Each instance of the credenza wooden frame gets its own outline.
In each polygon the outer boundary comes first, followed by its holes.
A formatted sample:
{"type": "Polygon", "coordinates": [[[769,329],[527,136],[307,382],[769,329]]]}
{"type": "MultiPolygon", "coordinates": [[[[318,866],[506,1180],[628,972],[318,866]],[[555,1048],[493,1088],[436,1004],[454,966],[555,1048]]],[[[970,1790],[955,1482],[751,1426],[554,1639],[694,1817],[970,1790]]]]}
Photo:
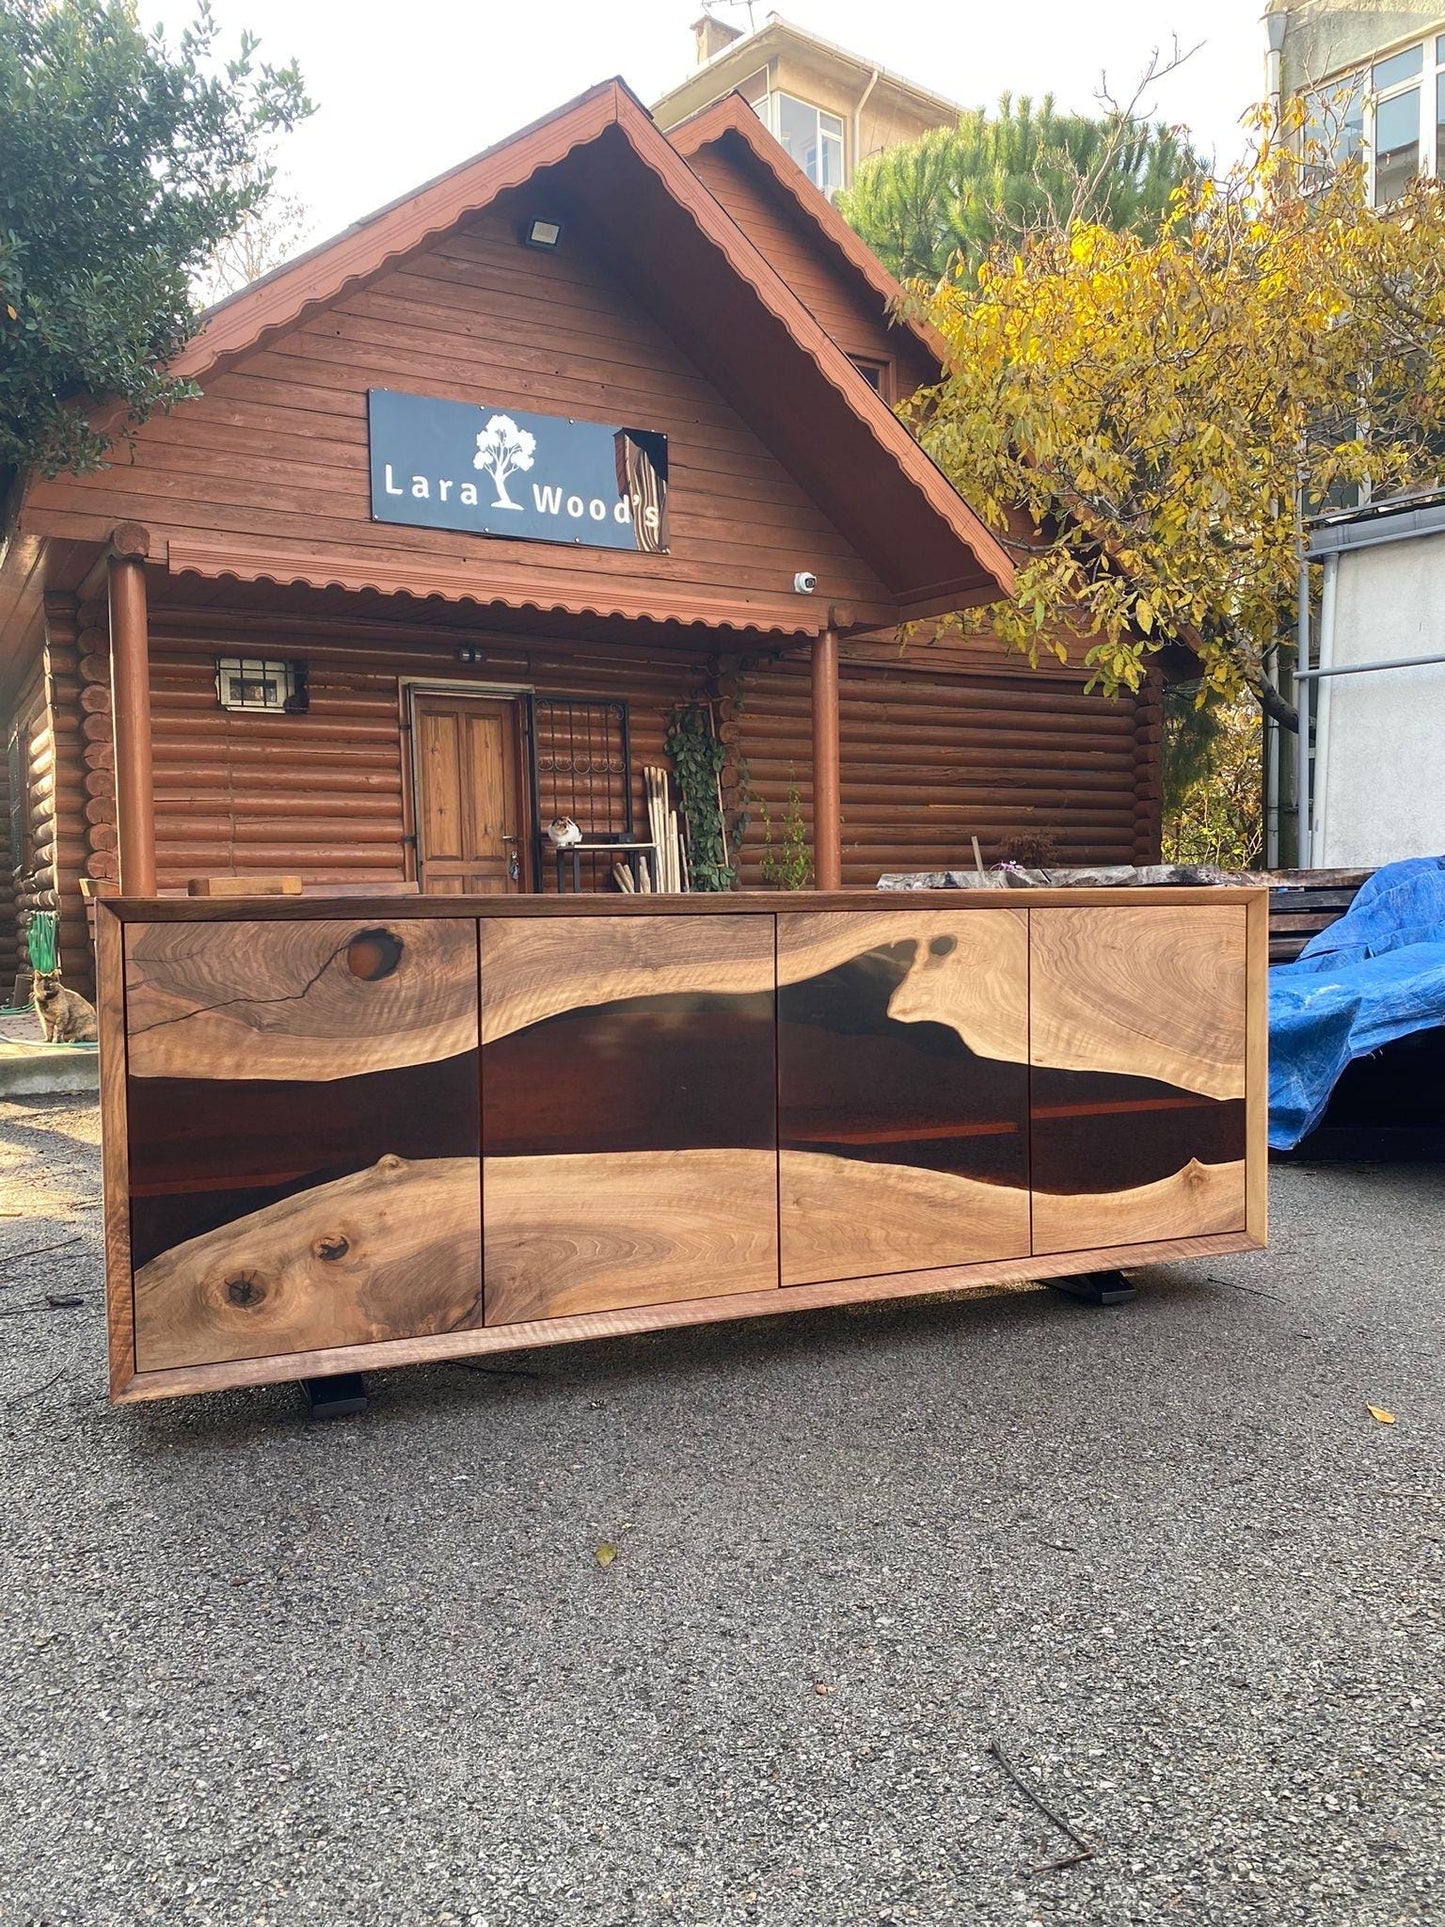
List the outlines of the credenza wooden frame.
{"type": "Polygon", "coordinates": [[[869,893],[735,893],[723,896],[563,896],[205,900],[110,900],[96,906],[110,1394],[117,1403],[502,1352],[604,1337],[988,1285],[1012,1285],[1125,1265],[1130,1267],[1263,1248],[1267,1233],[1267,1030],[1268,894],[1262,889],[1153,888],[1140,890],[869,893]],[[156,1370],[138,1369],[132,1260],[126,1011],[125,932],[132,925],[243,922],[261,927],[320,919],[375,926],[435,918],[478,920],[478,937],[489,918],[591,921],[619,917],[838,915],[844,917],[905,913],[1067,910],[1137,911],[1174,905],[1244,912],[1244,1002],[1245,1207],[1243,1228],[1042,1255],[1032,1254],[565,1315],[156,1370]]]}

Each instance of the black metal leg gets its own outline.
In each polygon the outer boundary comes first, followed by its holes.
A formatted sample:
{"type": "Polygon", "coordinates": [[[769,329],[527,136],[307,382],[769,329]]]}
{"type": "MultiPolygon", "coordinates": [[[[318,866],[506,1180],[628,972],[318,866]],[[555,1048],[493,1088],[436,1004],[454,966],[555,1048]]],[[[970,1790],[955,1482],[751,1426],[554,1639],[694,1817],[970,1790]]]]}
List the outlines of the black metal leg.
{"type": "Polygon", "coordinates": [[[314,1420],[330,1420],[359,1414],[365,1410],[368,1402],[364,1379],[360,1373],[345,1373],[327,1377],[306,1378],[298,1382],[307,1403],[309,1416],[314,1420]]]}
{"type": "Polygon", "coordinates": [[[1117,1269],[1051,1278],[1041,1281],[1060,1294],[1093,1306],[1106,1306],[1129,1302],[1136,1294],[1133,1286],[1125,1274],[1117,1269]]]}

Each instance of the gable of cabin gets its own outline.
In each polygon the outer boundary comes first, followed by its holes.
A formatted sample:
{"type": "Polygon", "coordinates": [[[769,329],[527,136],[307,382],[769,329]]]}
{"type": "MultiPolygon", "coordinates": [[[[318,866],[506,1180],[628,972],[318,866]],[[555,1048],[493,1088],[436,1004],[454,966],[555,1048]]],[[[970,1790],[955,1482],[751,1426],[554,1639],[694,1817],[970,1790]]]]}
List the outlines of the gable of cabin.
{"type": "MultiPolygon", "coordinates": [[[[880,391],[893,404],[939,379],[939,365],[910,327],[889,315],[887,299],[847,261],[800,202],[813,198],[812,186],[800,177],[798,196],[786,191],[738,133],[727,130],[688,153],[688,165],[845,353],[857,363],[882,367],[886,372],[880,391]]],[[[790,169],[796,165],[784,154],[782,164],[790,169]]]]}
{"type": "MultiPolygon", "coordinates": [[[[172,569],[212,568],[304,540],[314,554],[302,576],[320,579],[329,553],[365,576],[368,560],[397,557],[420,570],[475,558],[482,583],[534,605],[647,614],[646,580],[656,580],[658,618],[691,601],[782,601],[799,566],[811,567],[830,596],[888,621],[893,600],[875,572],[580,230],[569,224],[564,247],[548,252],[522,247],[517,234],[538,196],[519,192],[206,380],[204,394],[141,428],[132,455],[93,473],[37,483],[27,497],[27,515],[50,533],[102,541],[119,520],[139,522],[168,546],[172,569]],[[502,543],[440,530],[377,524],[370,519],[367,390],[386,389],[661,431],[669,440],[668,550],[661,556],[570,546],[565,519],[557,543],[502,543]]],[[[408,490],[429,480],[395,477],[408,490]]]]}

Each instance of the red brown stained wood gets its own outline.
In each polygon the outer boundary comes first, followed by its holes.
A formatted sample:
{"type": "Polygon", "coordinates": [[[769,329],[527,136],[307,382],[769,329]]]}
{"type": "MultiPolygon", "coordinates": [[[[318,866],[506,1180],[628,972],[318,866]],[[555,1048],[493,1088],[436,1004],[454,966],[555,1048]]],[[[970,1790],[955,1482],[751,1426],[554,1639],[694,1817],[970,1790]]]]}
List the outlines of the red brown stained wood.
{"type": "MultiPolygon", "coordinates": [[[[1155,1186],[1156,1198],[1139,1197],[1148,1208],[1132,1219],[1135,1243],[1093,1251],[990,1261],[967,1267],[951,1266],[788,1289],[790,1305],[840,1303],[954,1286],[1038,1278],[1091,1264],[1125,1262],[1255,1248],[1261,1239],[1255,1203],[1262,1160],[1258,1105],[1262,1088],[1263,976],[1259,964],[1263,946],[1252,942],[1248,1009],[1249,1065],[1247,1077],[1253,1111],[1250,1146],[1250,1223],[1218,1234],[1209,1225],[1189,1229],[1202,1206],[1186,1185],[1176,1200],[1168,1186],[1155,1186]],[[1158,1223],[1160,1210],[1181,1212],[1178,1235],[1168,1239],[1140,1229],[1158,1223]]],[[[1182,918],[1219,915],[1232,924],[1241,909],[1262,936],[1264,894],[1179,889],[1132,893],[1121,903],[1120,892],[1028,892],[1004,901],[960,893],[921,892],[881,909],[876,894],[810,897],[807,923],[823,926],[840,911],[842,927],[861,914],[869,921],[859,928],[863,942],[886,921],[885,939],[899,926],[943,915],[965,937],[970,916],[992,927],[1003,910],[1011,921],[1040,911],[1061,930],[1060,915],[1075,929],[1084,913],[1095,910],[1105,924],[1124,912],[1135,919],[1158,914],[1163,959],[1177,943],[1182,918]]],[[[336,1370],[491,1350],[551,1340],[706,1321],[709,1317],[754,1314],[773,1292],[740,1296],[709,1311],[696,1300],[673,1306],[651,1305],[612,1314],[585,1313],[539,1324],[530,1321],[507,1328],[505,1337],[473,1331],[439,1332],[422,1340],[386,1339],[380,1344],[303,1353],[307,1371],[336,1370]]],[[[695,898],[657,899],[647,904],[599,898],[413,901],[405,914],[429,920],[439,935],[459,917],[507,918],[524,945],[526,923],[539,917],[608,924],[619,936],[650,918],[715,916],[742,929],[744,921],[779,907],[776,896],[739,896],[709,903],[695,898]]],[[[258,906],[204,903],[126,904],[100,906],[102,959],[116,955],[119,930],[127,922],[216,925],[234,922],[247,955],[266,925],[323,924],[337,912],[335,904],[275,900],[258,915],[258,906]]],[[[124,1330],[118,1330],[117,1396],[129,1399],[231,1383],[254,1383],[297,1374],[295,1357],[231,1361],[226,1367],[192,1366],[125,1379],[124,1330]]],[[[936,1014],[939,996],[963,997],[961,1023],[993,1023],[991,1004],[971,967],[960,972],[938,945],[929,944],[929,959],[915,958],[919,996],[896,1005],[901,1016],[936,1014]]],[[[347,905],[347,917],[363,927],[372,917],[393,917],[393,904],[355,899],[347,905]]],[[[1207,1021],[1198,1034],[1198,1075],[1213,1077],[1215,1029],[1207,1021]]],[[[1074,1055],[1082,1038],[1067,1008],[1057,1023],[1063,1062],[1074,1055]]],[[[1094,1215],[1132,1208],[1129,1193],[1094,1200],[1094,1215]]],[[[1015,1057],[1023,1045],[1000,1034],[990,1047],[1015,1057]]],[[[1133,1043],[1123,1034],[1119,1068],[1128,1070],[1133,1043]]],[[[1194,1077],[1192,1056],[1177,1066],[1185,1077],[1194,1077]]],[[[169,948],[178,960],[189,954],[185,942],[169,948]]],[[[124,1326],[124,1306],[118,1299],[111,1308],[124,1326]]],[[[1228,996],[1235,997],[1240,985],[1230,976],[1228,996]]],[[[691,939],[682,949],[691,957],[698,947],[691,939]]],[[[844,941],[836,954],[843,955],[852,948],[844,941]]],[[[1092,1053],[1097,1044],[1082,1037],[1092,1053]]],[[[625,985],[616,994],[631,995],[625,985]]]]}
{"type": "Polygon", "coordinates": [[[812,758],[814,883],[817,890],[838,890],[841,882],[841,825],[840,821],[838,637],[830,626],[812,645],[812,758]]]}
{"type": "Polygon", "coordinates": [[[153,895],[157,886],[153,786],[146,588],[143,560],[134,554],[115,553],[109,563],[117,807],[120,837],[120,875],[122,887],[134,895],[153,895]]]}
{"type": "MultiPolygon", "coordinates": [[[[718,383],[703,419],[737,423],[740,402],[768,426],[774,469],[805,475],[853,557],[821,559],[822,589],[870,622],[889,621],[899,604],[862,555],[874,557],[921,608],[947,593],[955,606],[993,594],[1011,578],[1005,556],[842,354],[621,88],[610,85],[223,307],[177,370],[211,376],[211,393],[187,412],[193,425],[213,402],[217,366],[238,360],[247,377],[274,385],[296,411],[361,415],[366,385],[396,385],[512,403],[568,404],[567,383],[583,380],[571,404],[668,430],[685,468],[691,424],[667,385],[707,364],[718,383]],[[526,277],[564,303],[585,266],[584,305],[602,300],[616,331],[658,339],[657,323],[622,289],[618,268],[665,318],[655,374],[626,395],[623,363],[596,364],[589,396],[585,354],[550,357],[539,384],[507,349],[489,364],[486,340],[463,332],[399,343],[390,328],[368,345],[363,318],[316,310],[366,281],[370,292],[423,254],[440,284],[458,271],[480,315],[492,302],[487,262],[513,284],[526,277]],[[550,161],[552,194],[577,211],[567,248],[522,260],[514,226],[527,209],[515,188],[550,161]],[[584,262],[588,236],[608,254],[609,267],[584,262]],[[777,352],[753,353],[759,330],[777,352]],[[488,210],[467,220],[467,197],[488,210]],[[785,384],[797,422],[780,406],[785,384]]],[[[362,501],[318,501],[303,463],[290,490],[218,449],[186,475],[147,462],[146,446],[167,441],[164,422],[144,429],[136,464],[32,488],[25,525],[82,538],[120,504],[195,561],[239,574],[409,587],[397,564],[445,577],[445,559],[476,560],[504,596],[532,605],[639,615],[684,610],[766,626],[798,622],[788,600],[792,574],[812,560],[806,550],[768,562],[734,509],[720,548],[681,521],[673,554],[651,575],[644,558],[598,551],[586,555],[371,524],[362,501]],[[309,553],[266,564],[304,524],[309,553]],[[752,583],[738,576],[748,556],[763,558],[752,583]]],[[[454,572],[447,592],[467,592],[454,572]]]]}

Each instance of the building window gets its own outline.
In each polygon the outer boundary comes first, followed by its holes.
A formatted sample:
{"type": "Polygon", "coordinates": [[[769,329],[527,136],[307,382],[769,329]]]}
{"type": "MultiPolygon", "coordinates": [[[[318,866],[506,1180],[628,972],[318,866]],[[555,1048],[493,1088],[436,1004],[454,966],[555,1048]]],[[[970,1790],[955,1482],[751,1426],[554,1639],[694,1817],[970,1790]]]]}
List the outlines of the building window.
{"type": "Polygon", "coordinates": [[[1445,178],[1445,36],[1436,36],[1385,56],[1361,72],[1322,87],[1311,96],[1307,133],[1337,164],[1364,152],[1367,171],[1367,196],[1373,206],[1384,207],[1400,197],[1418,176],[1445,178]]]}
{"type": "Polygon", "coordinates": [[[886,401],[892,402],[891,365],[888,361],[850,354],[847,358],[873,389],[886,401]]]}
{"type": "Polygon", "coordinates": [[[309,707],[307,663],[298,661],[235,657],[218,659],[216,681],[218,700],[224,710],[257,710],[288,713],[305,713],[309,707]]]}
{"type": "Polygon", "coordinates": [[[814,184],[830,198],[844,185],[844,124],[842,118],[786,93],[768,92],[749,101],[774,136],[814,184]]]}

